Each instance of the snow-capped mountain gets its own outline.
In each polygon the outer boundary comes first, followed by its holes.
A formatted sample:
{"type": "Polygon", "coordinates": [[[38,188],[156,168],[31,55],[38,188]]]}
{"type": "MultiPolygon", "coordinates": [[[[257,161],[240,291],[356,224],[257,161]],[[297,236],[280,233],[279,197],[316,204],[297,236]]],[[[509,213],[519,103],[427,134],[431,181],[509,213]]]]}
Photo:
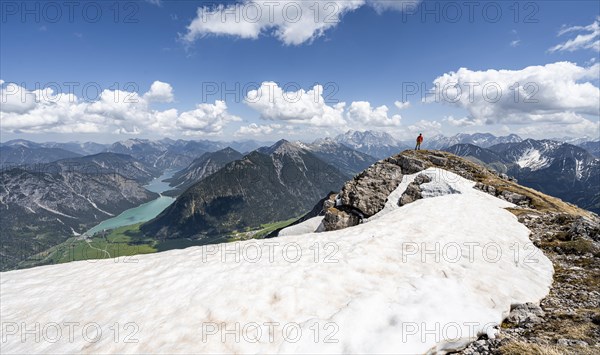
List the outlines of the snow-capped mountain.
{"type": "MultiPolygon", "coordinates": [[[[335,138],[336,141],[356,150],[366,153],[380,159],[390,156],[406,149],[410,149],[414,148],[414,140],[402,141],[396,139],[386,132],[376,131],[367,131],[363,132],[355,131],[349,131],[344,134],[340,135],[335,138]]],[[[472,144],[481,147],[488,147],[502,143],[514,143],[522,141],[522,138],[514,134],[498,137],[488,133],[463,134],[463,133],[452,136],[436,135],[429,138],[425,131],[422,148],[427,149],[444,149],[457,144],[472,144]]]]}
{"type": "MultiPolygon", "coordinates": [[[[37,353],[43,351],[57,353],[105,352],[124,353],[276,353],[313,354],[444,353],[460,349],[483,334],[494,339],[502,321],[516,304],[537,303],[547,295],[552,284],[553,267],[551,261],[530,243],[529,231],[507,208],[517,209],[516,205],[476,188],[476,183],[458,174],[475,176],[476,171],[489,180],[497,179],[493,174],[461,160],[438,153],[426,158],[448,168],[426,168],[422,153],[413,153],[379,162],[346,184],[365,189],[340,203],[372,211],[362,223],[339,230],[299,233],[297,226],[284,237],[196,247],[134,257],[135,262],[117,262],[113,259],[49,266],[4,273],[0,290],[2,319],[11,324],[50,324],[63,327],[61,320],[69,320],[76,331],[53,342],[39,341],[13,329],[4,333],[3,351],[10,353],[37,353]],[[408,191],[418,191],[420,199],[398,206],[408,191]],[[79,328],[84,327],[97,329],[94,338],[79,328]],[[507,252],[526,247],[528,252],[519,253],[507,252]],[[388,181],[385,185],[372,183],[382,179],[388,181]],[[452,333],[442,325],[452,324],[452,333]],[[115,341],[116,326],[121,341],[115,341]]],[[[293,199],[277,200],[278,209],[287,208],[293,199]]],[[[330,219],[335,212],[347,213],[337,205],[328,209],[330,219]]],[[[299,152],[283,144],[272,151],[299,152]]],[[[256,162],[247,158],[243,163],[251,167],[256,162]]],[[[498,181],[499,187],[510,182],[498,181]]]]}
{"type": "Polygon", "coordinates": [[[462,133],[449,137],[442,135],[437,135],[430,138],[425,137],[422,147],[426,149],[434,149],[438,150],[447,148],[457,144],[472,144],[484,148],[503,143],[514,143],[521,142],[522,138],[514,134],[498,137],[488,133],[481,133],[469,134],[462,133]]]}
{"type": "Polygon", "coordinates": [[[502,173],[506,173],[511,165],[511,162],[507,161],[503,156],[489,149],[484,148],[471,144],[457,144],[443,150],[459,156],[464,157],[477,163],[502,173]]]}
{"type": "Polygon", "coordinates": [[[590,142],[594,141],[599,142],[600,138],[598,137],[582,136],[584,137],[572,137],[554,138],[550,139],[552,140],[564,143],[566,143],[579,146],[584,143],[586,142],[590,142]]]}
{"type": "Polygon", "coordinates": [[[107,145],[91,142],[80,143],[76,142],[60,143],[52,142],[38,143],[21,139],[17,139],[0,144],[0,163],[5,165],[10,164],[14,165],[31,164],[47,163],[61,159],[100,153],[106,149],[107,145]]]}
{"type": "Polygon", "coordinates": [[[53,172],[57,168],[63,171],[76,171],[87,174],[118,174],[126,178],[138,181],[140,183],[145,183],[149,182],[154,178],[160,176],[161,170],[148,165],[136,159],[129,155],[123,154],[105,152],[102,153],[80,157],[64,159],[59,160],[47,165],[53,172]]]}
{"type": "Polygon", "coordinates": [[[108,147],[106,151],[110,152],[129,155],[146,163],[152,166],[160,168],[166,168],[173,167],[170,161],[166,167],[162,162],[166,161],[163,159],[169,147],[162,142],[145,139],[132,138],[127,140],[117,142],[108,147]]]}
{"type": "Polygon", "coordinates": [[[408,148],[407,146],[406,146],[386,132],[367,130],[369,131],[356,131],[350,130],[345,133],[336,136],[334,140],[339,143],[343,144],[353,149],[367,154],[380,159],[388,157],[408,148]]]}
{"type": "Polygon", "coordinates": [[[551,165],[555,158],[556,153],[563,145],[563,143],[550,140],[538,140],[528,139],[519,143],[506,143],[500,144],[490,147],[490,150],[501,153],[504,158],[510,162],[517,164],[521,168],[527,168],[532,171],[543,169],[551,165]]]}
{"type": "Polygon", "coordinates": [[[204,140],[175,140],[166,138],[159,140],[137,139],[130,139],[112,144],[106,151],[130,155],[153,166],[162,169],[182,169],[188,166],[196,159],[209,152],[215,152],[229,147],[241,152],[251,151],[261,146],[261,143],[252,140],[228,142],[219,142],[204,140]]]}
{"type": "Polygon", "coordinates": [[[10,140],[3,143],[0,143],[0,147],[3,146],[17,147],[34,148],[43,148],[42,144],[22,139],[13,139],[15,140],[10,140]]]}
{"type": "Polygon", "coordinates": [[[538,140],[528,139],[518,143],[507,143],[495,145],[487,149],[466,145],[456,145],[446,149],[457,155],[473,159],[497,171],[505,173],[516,178],[522,184],[572,203],[600,214],[600,178],[600,159],[594,157],[584,149],[570,144],[549,140],[538,140]]]}

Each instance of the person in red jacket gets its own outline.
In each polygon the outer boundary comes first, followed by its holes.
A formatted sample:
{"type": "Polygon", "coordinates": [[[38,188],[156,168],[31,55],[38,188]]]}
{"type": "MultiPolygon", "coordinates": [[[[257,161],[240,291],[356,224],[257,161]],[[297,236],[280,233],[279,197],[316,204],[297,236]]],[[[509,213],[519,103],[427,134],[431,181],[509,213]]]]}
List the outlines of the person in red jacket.
{"type": "Polygon", "coordinates": [[[421,144],[423,141],[423,137],[421,133],[420,133],[416,140],[416,143],[415,150],[419,150],[421,146],[421,144]]]}

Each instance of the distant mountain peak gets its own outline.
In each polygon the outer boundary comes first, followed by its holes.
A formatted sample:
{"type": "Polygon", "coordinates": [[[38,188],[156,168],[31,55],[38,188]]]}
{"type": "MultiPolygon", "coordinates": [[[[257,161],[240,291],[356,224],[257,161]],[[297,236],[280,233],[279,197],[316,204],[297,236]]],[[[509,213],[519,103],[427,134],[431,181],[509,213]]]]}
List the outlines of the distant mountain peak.
{"type": "Polygon", "coordinates": [[[240,153],[238,152],[234,149],[228,146],[228,147],[222,149],[217,151],[218,154],[218,152],[227,153],[240,153]]]}
{"type": "Polygon", "coordinates": [[[268,155],[297,155],[299,152],[304,151],[304,148],[298,144],[290,142],[284,139],[282,139],[269,147],[258,148],[258,152],[268,155]]]}
{"type": "Polygon", "coordinates": [[[335,137],[335,142],[342,144],[348,147],[366,154],[379,158],[386,158],[408,148],[401,143],[387,132],[367,130],[365,131],[360,131],[350,130],[335,137]]]}
{"type": "Polygon", "coordinates": [[[425,140],[423,146],[428,149],[444,149],[459,144],[471,144],[485,148],[504,143],[518,143],[524,140],[516,134],[511,134],[507,136],[496,136],[490,133],[460,133],[449,137],[439,134],[435,135],[430,138],[425,137],[425,140]]]}

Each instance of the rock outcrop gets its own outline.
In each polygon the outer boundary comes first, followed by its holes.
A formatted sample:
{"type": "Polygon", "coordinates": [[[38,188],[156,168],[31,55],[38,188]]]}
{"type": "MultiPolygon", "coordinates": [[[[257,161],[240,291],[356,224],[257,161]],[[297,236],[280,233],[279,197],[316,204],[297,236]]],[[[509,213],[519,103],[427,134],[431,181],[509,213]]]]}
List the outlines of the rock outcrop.
{"type": "Polygon", "coordinates": [[[404,175],[418,172],[430,166],[423,159],[403,153],[378,162],[359,174],[352,180],[346,183],[339,194],[339,202],[328,210],[325,215],[324,225],[326,230],[336,230],[341,229],[359,224],[362,219],[370,217],[382,210],[386,203],[388,197],[399,185],[404,175]]]}
{"type": "MultiPolygon", "coordinates": [[[[448,153],[439,151],[416,151],[408,150],[378,162],[358,175],[352,180],[346,183],[339,194],[339,202],[325,213],[325,224],[326,230],[338,230],[359,224],[362,219],[370,217],[382,210],[386,204],[388,196],[397,188],[405,175],[414,174],[431,167],[440,167],[451,171],[468,179],[472,179],[476,176],[495,176],[492,172],[482,167],[448,153]]],[[[406,195],[401,203],[406,204],[420,198],[420,189],[415,184],[410,185],[406,195]]]]}
{"type": "Polygon", "coordinates": [[[399,206],[403,206],[413,202],[424,197],[422,195],[422,190],[420,186],[425,183],[431,182],[432,178],[424,174],[419,174],[407,187],[405,191],[399,200],[398,203],[399,206]]]}
{"type": "Polygon", "coordinates": [[[541,323],[545,314],[538,304],[530,303],[526,303],[524,304],[519,304],[511,306],[511,311],[505,321],[519,326],[526,327],[531,327],[532,325],[541,323]]]}
{"type": "Polygon", "coordinates": [[[482,191],[494,196],[523,207],[527,207],[530,206],[531,200],[526,196],[522,194],[517,193],[506,190],[502,191],[498,191],[494,186],[489,185],[479,182],[477,182],[474,188],[482,191]]]}

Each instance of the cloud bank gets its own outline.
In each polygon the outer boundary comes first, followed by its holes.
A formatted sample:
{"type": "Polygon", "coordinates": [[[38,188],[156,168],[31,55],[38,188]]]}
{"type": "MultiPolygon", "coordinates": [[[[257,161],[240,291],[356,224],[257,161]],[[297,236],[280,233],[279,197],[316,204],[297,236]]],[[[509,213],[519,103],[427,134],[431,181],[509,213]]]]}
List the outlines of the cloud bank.
{"type": "Polygon", "coordinates": [[[193,110],[180,112],[176,109],[156,110],[152,108],[152,103],[168,103],[174,100],[172,87],[167,83],[155,81],[147,92],[141,95],[135,92],[104,89],[96,100],[86,101],[72,94],[58,93],[49,88],[31,91],[14,83],[0,83],[0,124],[3,131],[15,133],[111,133],[136,134],[158,132],[165,134],[180,134],[188,136],[199,136],[220,134],[227,123],[241,120],[238,116],[228,114],[226,102],[216,100],[214,104],[202,103],[193,110]]]}
{"type": "MultiPolygon", "coordinates": [[[[245,102],[250,107],[258,112],[261,118],[267,120],[321,127],[335,127],[345,129],[348,124],[358,128],[379,127],[398,127],[401,123],[401,116],[397,114],[390,116],[388,107],[384,105],[376,107],[372,107],[371,103],[366,101],[356,101],[347,106],[345,102],[327,103],[323,93],[323,86],[317,85],[308,91],[301,88],[297,90],[286,90],[274,82],[263,82],[258,90],[252,90],[247,93],[245,102]]],[[[408,104],[400,104],[399,108],[405,108],[408,104]]]]}
{"type": "Polygon", "coordinates": [[[541,66],[532,66],[519,70],[497,70],[475,71],[463,67],[455,72],[445,73],[434,80],[434,93],[427,98],[427,102],[440,102],[465,109],[470,113],[467,118],[456,119],[448,118],[449,123],[456,126],[465,126],[485,124],[513,124],[526,125],[543,123],[550,124],[578,126],[577,132],[581,133],[589,129],[597,129],[597,124],[587,118],[594,117],[597,122],[600,112],[600,89],[595,84],[600,76],[600,65],[596,64],[589,67],[583,67],[571,62],[558,62],[541,66]]]}

